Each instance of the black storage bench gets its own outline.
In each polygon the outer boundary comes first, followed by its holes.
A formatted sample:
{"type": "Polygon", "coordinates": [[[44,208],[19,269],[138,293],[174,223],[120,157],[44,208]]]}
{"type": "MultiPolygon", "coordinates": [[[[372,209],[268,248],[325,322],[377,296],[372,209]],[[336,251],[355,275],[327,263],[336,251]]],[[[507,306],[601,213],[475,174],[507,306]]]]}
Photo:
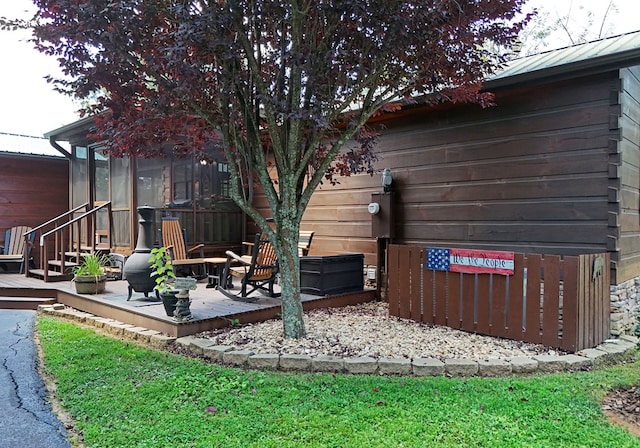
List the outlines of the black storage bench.
{"type": "Polygon", "coordinates": [[[308,256],[300,257],[301,292],[307,294],[323,296],[363,290],[364,286],[363,266],[364,258],[364,254],[346,254],[342,255],[318,256],[308,256]]]}

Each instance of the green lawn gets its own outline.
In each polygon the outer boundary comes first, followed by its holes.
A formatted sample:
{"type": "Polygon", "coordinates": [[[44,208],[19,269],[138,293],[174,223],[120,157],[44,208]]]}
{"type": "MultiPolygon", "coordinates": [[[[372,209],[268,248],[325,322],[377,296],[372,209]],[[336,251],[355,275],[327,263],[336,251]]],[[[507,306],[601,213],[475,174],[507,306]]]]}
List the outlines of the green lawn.
{"type": "Polygon", "coordinates": [[[607,391],[617,386],[634,384],[640,377],[640,362],[591,372],[491,379],[399,378],[321,374],[294,374],[261,372],[227,368],[150,349],[97,334],[93,331],[49,317],[41,317],[38,324],[39,336],[45,355],[45,369],[56,379],[58,398],[75,419],[75,429],[82,432],[87,447],[499,447],[640,447],[640,440],[609,424],[601,413],[598,403],[607,391]]]}

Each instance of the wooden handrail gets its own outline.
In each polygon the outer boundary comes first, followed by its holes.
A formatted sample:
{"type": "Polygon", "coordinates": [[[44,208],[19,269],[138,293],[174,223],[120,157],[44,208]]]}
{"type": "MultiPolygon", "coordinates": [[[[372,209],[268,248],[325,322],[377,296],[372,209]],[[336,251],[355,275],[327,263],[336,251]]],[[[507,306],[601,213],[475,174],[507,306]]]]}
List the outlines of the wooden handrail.
{"type": "MultiPolygon", "coordinates": [[[[41,266],[44,272],[44,280],[48,282],[48,266],[49,262],[48,257],[47,242],[47,238],[51,236],[55,236],[56,253],[60,253],[60,266],[61,272],[65,272],[65,260],[66,246],[72,241],[65,241],[65,235],[72,225],[80,225],[84,219],[91,218],[89,225],[92,231],[87,242],[93,248],[95,248],[95,219],[97,212],[106,208],[111,216],[111,202],[106,202],[69,220],[44,233],[40,236],[39,243],[41,255],[41,266]]],[[[81,251],[81,226],[76,233],[76,250],[78,259],[81,251]]],[[[87,205],[86,204],[63,214],[66,216],[76,212],[87,205]]],[[[109,215],[108,223],[109,241],[111,243],[111,219],[109,215]]]]}
{"type": "MultiPolygon", "coordinates": [[[[31,242],[32,240],[30,236],[32,234],[37,235],[36,231],[37,232],[52,225],[57,226],[57,223],[62,219],[77,212],[78,210],[87,208],[90,203],[86,202],[47,221],[33,228],[29,231],[24,233],[23,237],[25,244],[24,249],[24,253],[25,265],[26,267],[24,271],[26,276],[30,275],[28,271],[28,266],[30,255],[30,250],[33,245],[31,242]]],[[[34,235],[33,240],[36,240],[34,235]]]]}
{"type": "Polygon", "coordinates": [[[52,234],[69,226],[69,225],[82,220],[90,215],[94,214],[98,211],[106,207],[111,205],[111,202],[107,202],[94,208],[75,218],[41,235],[40,240],[40,244],[41,246],[44,238],[52,234]]]}
{"type": "Polygon", "coordinates": [[[83,208],[87,208],[89,204],[88,202],[83,204],[56,217],[34,228],[29,232],[28,231],[25,235],[38,231],[43,228],[51,224],[56,222],[61,219],[74,213],[83,208]]]}

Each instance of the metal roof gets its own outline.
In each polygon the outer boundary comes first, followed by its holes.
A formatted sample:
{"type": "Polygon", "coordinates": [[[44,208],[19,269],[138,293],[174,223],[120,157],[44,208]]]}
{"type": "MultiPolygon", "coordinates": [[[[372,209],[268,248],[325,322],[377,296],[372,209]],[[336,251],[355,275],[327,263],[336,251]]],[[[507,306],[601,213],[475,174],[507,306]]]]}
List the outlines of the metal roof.
{"type": "Polygon", "coordinates": [[[85,138],[88,131],[94,124],[94,117],[89,116],[48,132],[44,134],[45,138],[49,139],[53,138],[57,141],[67,141],[74,138],[85,138]]]}
{"type": "Polygon", "coordinates": [[[4,133],[0,132],[0,152],[6,152],[39,155],[60,156],[59,152],[52,147],[47,139],[38,137],[19,134],[4,133]]]}
{"type": "Polygon", "coordinates": [[[487,88],[575,72],[585,73],[635,65],[640,63],[640,30],[594,41],[540,53],[538,54],[512,60],[503,68],[488,78],[487,83],[487,88]]]}

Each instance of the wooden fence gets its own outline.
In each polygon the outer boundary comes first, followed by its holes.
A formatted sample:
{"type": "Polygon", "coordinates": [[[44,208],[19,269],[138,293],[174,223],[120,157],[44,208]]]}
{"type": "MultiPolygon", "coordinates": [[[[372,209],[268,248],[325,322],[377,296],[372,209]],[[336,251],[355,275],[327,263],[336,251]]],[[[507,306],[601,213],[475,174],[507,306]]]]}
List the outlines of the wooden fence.
{"type": "Polygon", "coordinates": [[[509,276],[494,274],[467,274],[427,270],[425,266],[426,248],[402,245],[390,245],[388,252],[388,295],[390,315],[426,323],[440,325],[481,334],[540,344],[573,352],[586,348],[594,347],[609,337],[610,312],[609,283],[609,253],[575,256],[565,256],[516,253],[514,257],[514,274],[509,276]]]}

